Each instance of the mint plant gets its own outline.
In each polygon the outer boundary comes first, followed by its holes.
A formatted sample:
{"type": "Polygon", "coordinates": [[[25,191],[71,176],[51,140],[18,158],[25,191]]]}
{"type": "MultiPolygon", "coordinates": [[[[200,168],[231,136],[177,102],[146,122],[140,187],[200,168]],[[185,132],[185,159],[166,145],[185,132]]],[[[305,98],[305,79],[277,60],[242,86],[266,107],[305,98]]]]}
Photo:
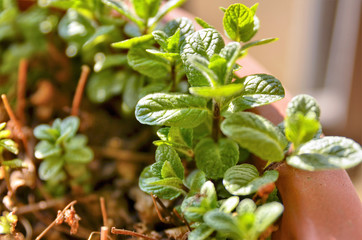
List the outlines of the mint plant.
{"type": "MultiPolygon", "coordinates": [[[[200,18],[197,23],[206,28],[186,35],[179,48],[169,46],[183,30],[181,23],[172,36],[156,31],[151,34],[161,47],[161,52],[154,50],[145,50],[156,56],[174,56],[182,66],[189,84],[188,93],[155,93],[144,96],[137,104],[135,114],[138,121],[145,124],[161,127],[156,134],[161,138],[153,143],[157,146],[155,163],[145,168],[140,176],[139,183],[140,188],[147,193],[156,195],[160,198],[172,200],[182,196],[181,213],[192,225],[193,230],[188,239],[256,239],[279,217],[284,207],[278,202],[265,203],[258,207],[250,198],[261,188],[276,181],[278,177],[278,171],[268,168],[260,175],[256,167],[250,164],[238,164],[247,151],[268,162],[267,167],[273,163],[285,161],[291,166],[310,171],[323,169],[348,168],[356,165],[362,161],[362,151],[360,146],[351,139],[340,137],[321,137],[321,127],[319,121],[320,110],[315,100],[311,96],[301,95],[296,97],[288,104],[287,117],[278,128],[265,118],[246,110],[271,103],[284,98],[284,89],[279,80],[268,74],[256,74],[239,78],[235,73],[240,67],[237,63],[238,59],[246,55],[248,48],[277,40],[267,39],[249,42],[259,29],[259,20],[255,15],[257,4],[249,8],[241,4],[234,4],[225,9],[224,28],[227,35],[234,41],[225,45],[220,33],[200,18]],[[182,163],[183,159],[196,162],[196,170],[185,168],[182,163]]],[[[161,66],[156,58],[150,67],[145,66],[152,61],[140,60],[134,65],[132,53],[127,56],[129,63],[145,73],[149,73],[161,66]]],[[[117,46],[125,46],[135,39],[121,43],[117,46]]],[[[137,38],[137,45],[143,39],[137,38]]],[[[168,66],[172,66],[172,62],[168,62],[168,66]]]]}
{"type": "Polygon", "coordinates": [[[56,194],[62,194],[66,189],[66,182],[67,178],[70,178],[70,187],[82,187],[84,191],[89,191],[90,187],[89,182],[90,178],[90,174],[87,169],[87,165],[93,158],[93,153],[91,149],[86,146],[87,142],[86,136],[77,133],[79,126],[79,118],[71,116],[63,120],[57,119],[54,121],[52,125],[41,124],[34,129],[34,136],[41,141],[35,146],[35,157],[39,159],[43,160],[40,165],[38,171],[40,179],[46,181],[50,190],[57,190],[56,194]]]}
{"type": "Polygon", "coordinates": [[[10,234],[14,233],[18,218],[16,215],[11,212],[3,212],[2,216],[0,216],[0,234],[10,234]]]}

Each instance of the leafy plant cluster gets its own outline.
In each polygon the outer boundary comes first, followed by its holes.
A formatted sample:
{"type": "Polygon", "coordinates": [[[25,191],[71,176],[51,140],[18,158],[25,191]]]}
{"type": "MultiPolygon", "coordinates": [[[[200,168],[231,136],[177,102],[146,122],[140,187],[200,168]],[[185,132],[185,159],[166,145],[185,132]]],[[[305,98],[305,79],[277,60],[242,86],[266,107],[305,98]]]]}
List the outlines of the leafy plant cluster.
{"type": "Polygon", "coordinates": [[[87,137],[81,134],[76,134],[79,127],[79,118],[73,116],[69,116],[63,120],[56,119],[51,126],[46,124],[41,124],[34,129],[34,136],[41,141],[35,146],[35,157],[42,160],[38,170],[40,179],[46,181],[48,186],[49,190],[54,192],[54,194],[59,195],[63,194],[66,189],[66,179],[70,182],[71,187],[81,187],[85,192],[89,191],[91,187],[89,182],[90,178],[90,173],[87,168],[87,164],[93,159],[93,152],[87,145],[87,137]]]}
{"type": "MultiPolygon", "coordinates": [[[[176,88],[172,87],[162,92],[148,94],[137,103],[135,114],[140,123],[162,127],[157,132],[160,140],[153,142],[157,147],[155,158],[156,162],[143,170],[139,182],[140,188],[144,191],[164,199],[172,200],[182,196],[183,200],[180,211],[192,225],[193,229],[188,239],[256,239],[276,220],[283,210],[281,203],[271,201],[256,208],[250,197],[265,185],[275,182],[278,178],[278,170],[265,170],[260,174],[255,166],[242,162],[248,152],[266,161],[270,164],[284,161],[291,166],[309,171],[353,167],[362,161],[362,148],[351,139],[340,137],[321,137],[321,127],[319,121],[320,110],[314,98],[306,95],[296,96],[288,105],[286,119],[279,126],[275,126],[265,118],[246,110],[271,103],[284,98],[284,90],[279,80],[268,74],[255,74],[240,78],[235,73],[240,67],[236,61],[245,55],[248,48],[271,42],[277,39],[266,39],[249,42],[259,29],[259,20],[255,15],[257,4],[249,8],[242,4],[233,4],[226,9],[223,21],[225,32],[232,41],[226,44],[218,31],[201,19],[196,20],[204,29],[195,31],[191,21],[185,18],[178,19],[167,23],[163,30],[157,30],[147,35],[116,43],[112,46],[130,49],[128,53],[128,64],[144,75],[157,76],[159,80],[185,72],[189,86],[187,91],[182,90],[174,92],[176,88]],[[185,168],[183,161],[196,163],[196,170],[185,168]],[[151,44],[154,39],[161,48],[155,49],[151,44]]],[[[179,84],[178,79],[171,79],[170,85],[179,84]]]]}

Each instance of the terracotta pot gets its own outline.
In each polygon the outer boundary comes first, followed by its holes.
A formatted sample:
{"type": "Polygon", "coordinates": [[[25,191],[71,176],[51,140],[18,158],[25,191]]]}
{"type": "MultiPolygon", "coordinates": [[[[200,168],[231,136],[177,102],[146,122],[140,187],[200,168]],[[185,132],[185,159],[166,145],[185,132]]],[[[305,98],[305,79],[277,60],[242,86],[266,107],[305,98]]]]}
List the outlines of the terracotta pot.
{"type": "MultiPolygon", "coordinates": [[[[311,172],[295,169],[283,163],[277,169],[280,175],[276,184],[278,188],[285,209],[280,221],[279,229],[273,234],[272,239],[293,240],[293,239],[304,240],[357,240],[362,239],[362,205],[351,181],[345,170],[325,171],[311,172]]],[[[256,108],[254,111],[267,118],[275,124],[280,123],[285,115],[285,110],[291,97],[287,92],[286,97],[282,100],[267,106],[256,108]]],[[[256,73],[266,73],[267,71],[251,57],[247,57],[238,62],[244,66],[241,76],[256,73]]],[[[170,19],[183,16],[193,19],[195,18],[191,14],[181,10],[175,10],[167,17],[170,19]]]]}

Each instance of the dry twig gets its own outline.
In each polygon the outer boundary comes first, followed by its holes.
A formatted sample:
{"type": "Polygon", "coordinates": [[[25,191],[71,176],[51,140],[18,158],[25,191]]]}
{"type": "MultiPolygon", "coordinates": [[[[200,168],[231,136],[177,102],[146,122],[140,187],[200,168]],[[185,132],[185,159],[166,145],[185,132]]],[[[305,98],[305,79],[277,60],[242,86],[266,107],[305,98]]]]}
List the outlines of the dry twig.
{"type": "Polygon", "coordinates": [[[26,94],[26,89],[27,73],[28,63],[27,59],[21,59],[18,71],[18,77],[17,96],[17,105],[16,112],[19,119],[22,124],[26,123],[25,122],[25,113],[26,99],[25,92],[26,94]]]}
{"type": "Polygon", "coordinates": [[[71,112],[72,117],[73,116],[77,116],[79,111],[79,108],[81,101],[83,93],[87,79],[90,72],[90,68],[86,65],[83,65],[82,68],[81,76],[80,77],[73,100],[71,112]]]}
{"type": "Polygon", "coordinates": [[[157,240],[157,239],[147,236],[143,234],[127,230],[121,229],[117,229],[114,227],[112,227],[111,232],[113,234],[121,235],[125,235],[137,237],[142,238],[149,240],[157,240]]]}

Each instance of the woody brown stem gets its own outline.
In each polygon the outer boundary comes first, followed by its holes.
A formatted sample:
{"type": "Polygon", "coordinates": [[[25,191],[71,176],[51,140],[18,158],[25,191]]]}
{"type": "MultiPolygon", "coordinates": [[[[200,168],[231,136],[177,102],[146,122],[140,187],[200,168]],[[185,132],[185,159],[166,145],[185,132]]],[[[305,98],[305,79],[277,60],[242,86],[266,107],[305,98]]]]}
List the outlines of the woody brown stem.
{"type": "Polygon", "coordinates": [[[25,122],[25,116],[26,96],[25,98],[26,89],[27,73],[28,63],[27,59],[22,59],[19,66],[18,73],[18,77],[17,96],[17,105],[16,112],[19,119],[22,124],[26,123],[25,122]]]}
{"type": "Polygon", "coordinates": [[[79,111],[79,108],[81,101],[83,93],[87,79],[90,72],[90,68],[86,65],[83,65],[82,68],[81,76],[80,77],[73,100],[71,112],[72,117],[73,116],[77,116],[79,111]]]}
{"type": "Polygon", "coordinates": [[[101,210],[103,221],[103,225],[108,227],[108,218],[106,209],[104,197],[100,197],[100,202],[101,210]]]}
{"type": "Polygon", "coordinates": [[[157,240],[157,239],[150,237],[147,236],[143,234],[127,230],[121,229],[117,229],[114,227],[112,227],[111,232],[113,234],[121,235],[125,235],[137,237],[142,238],[149,240],[157,240]]]}

